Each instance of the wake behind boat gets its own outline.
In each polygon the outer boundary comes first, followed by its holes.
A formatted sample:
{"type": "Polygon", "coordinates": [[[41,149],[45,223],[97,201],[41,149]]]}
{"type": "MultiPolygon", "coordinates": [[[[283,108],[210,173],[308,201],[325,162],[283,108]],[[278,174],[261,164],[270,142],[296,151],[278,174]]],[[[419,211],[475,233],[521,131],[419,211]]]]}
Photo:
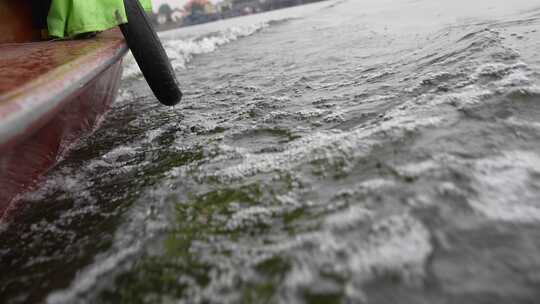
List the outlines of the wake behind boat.
{"type": "MultiPolygon", "coordinates": [[[[167,57],[138,0],[125,0],[126,12],[124,20],[107,23],[97,16],[89,16],[85,12],[88,8],[83,6],[77,11],[62,6],[64,0],[39,2],[25,1],[3,1],[0,5],[0,16],[3,20],[0,32],[0,220],[14,202],[16,197],[37,182],[41,175],[54,165],[73,143],[93,129],[116,97],[122,73],[122,59],[128,49],[123,37],[125,36],[142,70],[159,100],[163,103],[173,105],[180,101],[181,93],[167,57]],[[71,35],[73,39],[55,39],[43,37],[48,25],[48,33],[58,36],[71,35]],[[123,34],[117,29],[109,29],[119,21],[123,34]],[[99,24],[84,29],[83,24],[95,24],[99,24]],[[94,30],[107,29],[96,35],[94,30]]],[[[113,7],[105,7],[106,11],[114,12],[113,7]]],[[[124,2],[117,1],[123,10],[124,2]]],[[[97,6],[89,5],[98,13],[97,6]]]]}

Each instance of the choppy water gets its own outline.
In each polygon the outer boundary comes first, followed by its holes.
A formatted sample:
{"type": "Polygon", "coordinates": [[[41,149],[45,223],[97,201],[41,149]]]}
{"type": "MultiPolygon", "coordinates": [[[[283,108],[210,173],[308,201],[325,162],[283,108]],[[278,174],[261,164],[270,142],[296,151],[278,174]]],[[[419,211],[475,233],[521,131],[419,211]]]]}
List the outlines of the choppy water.
{"type": "Polygon", "coordinates": [[[352,0],[323,3],[163,33],[162,38],[185,90],[185,101],[173,109],[158,105],[129,57],[119,99],[98,130],[80,143],[48,176],[40,188],[24,197],[25,206],[14,218],[0,225],[0,302],[105,303],[540,303],[540,5],[535,1],[352,0]]]}

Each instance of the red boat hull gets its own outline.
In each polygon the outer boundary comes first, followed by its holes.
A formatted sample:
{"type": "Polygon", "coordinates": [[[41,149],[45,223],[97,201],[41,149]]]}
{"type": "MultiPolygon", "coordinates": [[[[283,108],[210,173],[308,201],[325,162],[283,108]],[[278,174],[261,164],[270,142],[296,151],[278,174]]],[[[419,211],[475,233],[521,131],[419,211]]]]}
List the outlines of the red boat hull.
{"type": "Polygon", "coordinates": [[[89,40],[0,45],[0,219],[4,218],[9,212],[17,206],[17,196],[36,184],[44,173],[51,168],[66,151],[71,144],[94,128],[116,97],[121,77],[121,60],[127,49],[119,32],[111,32],[89,40]]]}

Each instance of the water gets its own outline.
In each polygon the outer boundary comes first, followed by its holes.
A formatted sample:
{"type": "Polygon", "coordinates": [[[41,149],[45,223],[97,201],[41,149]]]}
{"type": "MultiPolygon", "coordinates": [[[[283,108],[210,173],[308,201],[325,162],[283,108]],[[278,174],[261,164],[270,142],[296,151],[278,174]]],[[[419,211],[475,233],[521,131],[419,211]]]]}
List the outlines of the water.
{"type": "Polygon", "coordinates": [[[36,190],[24,196],[24,208],[12,219],[0,225],[0,302],[99,303],[540,303],[540,9],[536,1],[349,0],[323,3],[219,22],[160,34],[186,93],[184,101],[173,109],[159,106],[128,56],[120,97],[99,129],[76,145],[36,190]]]}

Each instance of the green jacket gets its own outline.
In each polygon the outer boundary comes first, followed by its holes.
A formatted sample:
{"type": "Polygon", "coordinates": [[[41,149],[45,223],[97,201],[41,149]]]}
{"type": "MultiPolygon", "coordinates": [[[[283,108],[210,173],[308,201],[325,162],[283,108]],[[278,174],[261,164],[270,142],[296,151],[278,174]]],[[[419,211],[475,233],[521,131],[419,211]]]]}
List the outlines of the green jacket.
{"type": "MultiPolygon", "coordinates": [[[[127,19],[124,7],[123,0],[52,0],[47,20],[49,35],[60,38],[71,37],[85,33],[103,31],[127,22],[127,19]]],[[[151,0],[139,0],[145,10],[151,11],[151,0]]]]}

